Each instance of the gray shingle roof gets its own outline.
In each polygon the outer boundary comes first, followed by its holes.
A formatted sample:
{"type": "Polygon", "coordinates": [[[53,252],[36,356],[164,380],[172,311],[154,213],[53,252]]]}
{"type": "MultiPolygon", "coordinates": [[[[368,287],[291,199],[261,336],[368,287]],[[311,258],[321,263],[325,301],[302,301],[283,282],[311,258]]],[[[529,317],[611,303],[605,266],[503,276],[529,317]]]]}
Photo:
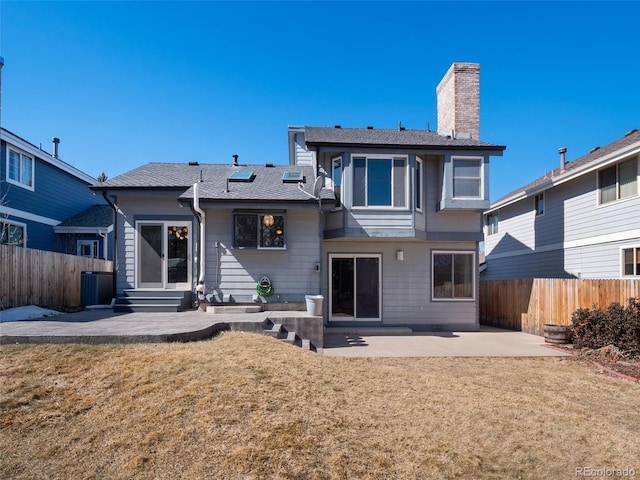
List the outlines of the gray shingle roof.
{"type": "Polygon", "coordinates": [[[308,145],[324,145],[367,146],[381,147],[388,146],[393,147],[426,148],[430,147],[445,148],[495,149],[503,150],[507,147],[492,144],[469,138],[456,138],[440,135],[436,132],[428,130],[410,130],[388,129],[310,127],[309,127],[305,126],[305,140],[308,145]]]}
{"type": "Polygon", "coordinates": [[[520,195],[524,192],[533,191],[554,180],[562,174],[564,176],[571,175],[572,172],[579,167],[591,164],[597,165],[603,158],[616,151],[640,141],[640,130],[634,128],[623,137],[611,143],[593,150],[589,153],[572,161],[566,161],[564,171],[559,167],[539,178],[503,196],[492,204],[492,208],[507,201],[512,197],[520,195]]]}
{"type": "Polygon", "coordinates": [[[65,227],[88,227],[107,228],[113,224],[113,209],[108,205],[95,205],[87,209],[60,223],[58,226],[65,227]]]}
{"type": "MultiPolygon", "coordinates": [[[[149,163],[94,187],[95,190],[137,190],[174,189],[182,191],[178,198],[187,200],[193,198],[193,183],[203,180],[199,185],[199,196],[201,200],[238,201],[316,202],[315,200],[299,190],[297,183],[283,183],[282,179],[285,171],[302,172],[305,178],[304,188],[307,192],[312,193],[315,176],[312,167],[283,165],[269,166],[259,165],[206,164],[192,165],[181,163],[149,163]],[[252,182],[241,182],[229,181],[227,190],[227,179],[236,171],[245,171],[250,170],[254,172],[254,177],[252,182]]],[[[335,201],[333,194],[329,189],[322,189],[321,198],[325,201],[335,201]]]]}

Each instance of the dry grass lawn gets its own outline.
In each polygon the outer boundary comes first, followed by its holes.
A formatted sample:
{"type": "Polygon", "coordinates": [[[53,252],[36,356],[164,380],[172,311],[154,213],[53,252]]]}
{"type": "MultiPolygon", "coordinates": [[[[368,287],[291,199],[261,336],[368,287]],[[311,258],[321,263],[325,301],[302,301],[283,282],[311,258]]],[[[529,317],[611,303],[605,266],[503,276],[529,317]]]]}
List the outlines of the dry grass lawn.
{"type": "Polygon", "coordinates": [[[0,473],[1,479],[273,479],[286,479],[575,478],[577,467],[633,469],[640,475],[640,385],[599,374],[591,363],[569,358],[516,359],[490,358],[353,359],[326,357],[294,348],[271,338],[241,333],[225,333],[212,340],[185,344],[1,346],[0,351],[0,473]]]}

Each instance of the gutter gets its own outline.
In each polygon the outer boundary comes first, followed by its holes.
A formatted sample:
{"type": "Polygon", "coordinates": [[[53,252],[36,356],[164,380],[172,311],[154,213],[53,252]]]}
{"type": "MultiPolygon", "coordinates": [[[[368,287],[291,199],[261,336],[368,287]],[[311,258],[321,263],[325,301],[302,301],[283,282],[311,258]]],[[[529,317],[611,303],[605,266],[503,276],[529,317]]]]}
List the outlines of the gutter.
{"type": "MultiPolygon", "coordinates": [[[[118,227],[118,220],[117,215],[120,211],[118,207],[108,198],[106,190],[103,190],[102,193],[105,200],[114,211],[114,220],[113,231],[114,235],[112,249],[113,249],[112,272],[112,285],[113,299],[117,298],[117,272],[118,258],[117,249],[118,227]]],[[[105,241],[106,243],[106,236],[105,241]]]]}

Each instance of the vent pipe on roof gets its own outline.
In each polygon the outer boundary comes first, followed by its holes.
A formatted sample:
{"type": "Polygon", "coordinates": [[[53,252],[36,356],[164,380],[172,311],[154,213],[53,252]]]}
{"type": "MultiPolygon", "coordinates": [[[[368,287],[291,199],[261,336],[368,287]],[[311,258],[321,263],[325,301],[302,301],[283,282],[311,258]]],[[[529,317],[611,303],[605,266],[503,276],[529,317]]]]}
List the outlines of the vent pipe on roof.
{"type": "Polygon", "coordinates": [[[54,137],[52,138],[53,146],[53,156],[54,158],[58,158],[58,146],[60,142],[60,139],[56,137],[54,137]]]}
{"type": "Polygon", "coordinates": [[[567,148],[565,147],[560,147],[558,150],[559,155],[560,153],[560,165],[561,171],[565,171],[565,167],[566,163],[565,154],[567,150],[567,148]]]}
{"type": "Polygon", "coordinates": [[[234,154],[232,155],[233,159],[233,166],[238,166],[238,159],[239,155],[238,154],[234,154]]]}

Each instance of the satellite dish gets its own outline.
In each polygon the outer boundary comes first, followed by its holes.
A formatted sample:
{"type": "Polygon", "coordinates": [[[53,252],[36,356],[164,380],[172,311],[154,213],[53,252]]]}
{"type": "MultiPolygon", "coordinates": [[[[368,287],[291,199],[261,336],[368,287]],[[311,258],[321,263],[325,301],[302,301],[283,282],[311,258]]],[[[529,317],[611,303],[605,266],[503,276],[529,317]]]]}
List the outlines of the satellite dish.
{"type": "Polygon", "coordinates": [[[316,199],[320,199],[320,192],[322,188],[323,180],[323,176],[319,175],[320,176],[317,176],[314,182],[313,190],[313,194],[316,199]]]}

